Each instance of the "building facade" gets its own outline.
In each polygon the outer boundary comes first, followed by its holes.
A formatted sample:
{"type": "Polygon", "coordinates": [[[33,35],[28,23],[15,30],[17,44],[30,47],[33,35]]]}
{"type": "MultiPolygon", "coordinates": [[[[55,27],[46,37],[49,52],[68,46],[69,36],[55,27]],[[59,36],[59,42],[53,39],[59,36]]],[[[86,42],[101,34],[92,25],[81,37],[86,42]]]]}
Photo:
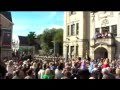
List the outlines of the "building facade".
{"type": "Polygon", "coordinates": [[[11,46],[12,42],[12,32],[13,26],[11,14],[10,12],[0,12],[0,33],[1,31],[0,36],[0,47],[1,59],[5,58],[6,57],[12,57],[12,50],[11,46]]]}
{"type": "Polygon", "coordinates": [[[65,58],[73,58],[77,56],[81,57],[85,57],[88,56],[92,59],[103,58],[109,58],[110,60],[120,58],[120,12],[116,12],[110,11],[111,12],[106,11],[88,12],[80,11],[82,12],[71,11],[69,12],[65,12],[64,17],[64,26],[65,24],[64,33],[63,37],[64,35],[63,42],[64,40],[63,47],[63,54],[65,58]]]}
{"type": "Polygon", "coordinates": [[[86,57],[87,54],[89,54],[89,49],[88,51],[89,47],[89,29],[88,30],[89,23],[87,23],[89,19],[89,13],[87,12],[78,12],[72,11],[70,12],[65,12],[64,16],[64,20],[65,28],[64,26],[65,30],[64,28],[63,43],[64,41],[63,46],[63,53],[64,57],[69,58],[73,58],[78,56],[82,57],[86,57]],[[86,33],[87,31],[88,33],[86,33]],[[85,23],[87,24],[84,24],[85,23]]]}

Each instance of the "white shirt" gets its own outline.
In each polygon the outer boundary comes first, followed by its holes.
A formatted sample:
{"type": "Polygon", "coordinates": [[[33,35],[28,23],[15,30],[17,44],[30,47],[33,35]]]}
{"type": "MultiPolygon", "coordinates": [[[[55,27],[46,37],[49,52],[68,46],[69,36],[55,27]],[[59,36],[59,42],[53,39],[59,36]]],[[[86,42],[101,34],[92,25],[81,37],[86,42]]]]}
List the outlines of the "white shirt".
{"type": "Polygon", "coordinates": [[[40,69],[38,73],[38,78],[41,79],[42,79],[43,74],[44,76],[45,70],[41,69],[40,69]]]}
{"type": "Polygon", "coordinates": [[[60,70],[56,69],[55,70],[55,77],[59,79],[62,77],[62,72],[60,70]]]}
{"type": "Polygon", "coordinates": [[[8,73],[13,74],[14,68],[14,66],[7,66],[7,68],[6,68],[8,72],[8,73]]]}

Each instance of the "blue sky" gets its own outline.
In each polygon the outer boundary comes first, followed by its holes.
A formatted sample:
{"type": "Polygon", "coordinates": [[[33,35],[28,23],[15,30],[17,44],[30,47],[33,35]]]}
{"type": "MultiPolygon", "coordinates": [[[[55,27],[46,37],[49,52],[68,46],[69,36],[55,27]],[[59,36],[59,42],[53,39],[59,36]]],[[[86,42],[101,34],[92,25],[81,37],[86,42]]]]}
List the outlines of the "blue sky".
{"type": "Polygon", "coordinates": [[[15,11],[17,12],[13,11],[15,12],[11,12],[12,16],[13,24],[14,22],[13,29],[13,37],[16,36],[20,35],[23,36],[29,35],[27,34],[31,31],[32,31],[36,33],[37,35],[42,33],[45,30],[43,29],[50,28],[63,28],[64,22],[64,12],[48,11],[50,12],[46,11],[42,12],[43,11],[36,12],[38,11],[23,11],[25,12],[15,11]]]}

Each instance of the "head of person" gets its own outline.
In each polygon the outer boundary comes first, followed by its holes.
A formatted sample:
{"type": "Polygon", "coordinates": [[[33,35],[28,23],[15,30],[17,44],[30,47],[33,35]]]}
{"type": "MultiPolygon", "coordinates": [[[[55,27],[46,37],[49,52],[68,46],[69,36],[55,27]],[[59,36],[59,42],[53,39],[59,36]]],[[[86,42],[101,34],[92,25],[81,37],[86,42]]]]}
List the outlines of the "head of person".
{"type": "Polygon", "coordinates": [[[17,64],[22,65],[23,63],[23,61],[19,61],[19,63],[17,64]]]}
{"type": "Polygon", "coordinates": [[[11,59],[8,63],[9,66],[13,66],[13,61],[11,59]]]}
{"type": "Polygon", "coordinates": [[[102,74],[105,75],[109,73],[110,72],[106,69],[108,68],[103,68],[102,70],[102,74]]]}
{"type": "Polygon", "coordinates": [[[13,75],[9,73],[6,73],[6,79],[12,79],[13,77],[13,75]]]}
{"type": "Polygon", "coordinates": [[[30,69],[26,72],[28,76],[32,76],[33,75],[33,71],[34,70],[30,69]]]}
{"type": "Polygon", "coordinates": [[[78,60],[81,61],[81,57],[78,57],[78,60]]]}
{"type": "Polygon", "coordinates": [[[67,71],[71,72],[71,67],[69,66],[67,67],[66,68],[67,71]]]}
{"type": "Polygon", "coordinates": [[[120,68],[116,68],[116,75],[120,76],[120,68]]]}
{"type": "Polygon", "coordinates": [[[109,60],[110,59],[106,58],[104,64],[109,64],[109,60]]]}
{"type": "Polygon", "coordinates": [[[41,63],[37,63],[36,67],[37,65],[37,68],[42,69],[42,64],[41,63]]]}
{"type": "Polygon", "coordinates": [[[25,64],[22,65],[23,68],[27,68],[27,65],[25,64]]]}
{"type": "Polygon", "coordinates": [[[45,71],[45,75],[50,75],[51,74],[50,69],[46,69],[45,71]]]}
{"type": "Polygon", "coordinates": [[[95,70],[97,71],[93,71],[91,75],[93,77],[96,79],[100,78],[99,77],[99,71],[95,70]]]}
{"type": "Polygon", "coordinates": [[[79,80],[80,79],[89,79],[90,75],[89,70],[87,69],[82,69],[84,70],[80,69],[77,74],[79,80]]]}
{"type": "Polygon", "coordinates": [[[15,76],[19,76],[19,72],[21,71],[17,70],[13,73],[14,75],[15,76]]]}
{"type": "Polygon", "coordinates": [[[51,62],[50,61],[49,66],[52,66],[53,64],[53,62],[51,62]]]}
{"type": "Polygon", "coordinates": [[[69,79],[71,78],[71,72],[67,71],[65,71],[64,74],[65,78],[66,76],[68,80],[69,79]]]}

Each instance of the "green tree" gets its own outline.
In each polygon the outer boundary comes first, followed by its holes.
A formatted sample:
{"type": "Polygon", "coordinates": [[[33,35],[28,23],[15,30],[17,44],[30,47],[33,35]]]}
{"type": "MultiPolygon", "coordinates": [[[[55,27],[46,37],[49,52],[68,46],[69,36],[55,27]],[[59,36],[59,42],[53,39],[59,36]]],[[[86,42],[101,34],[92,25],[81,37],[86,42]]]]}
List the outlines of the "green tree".
{"type": "Polygon", "coordinates": [[[58,29],[56,32],[55,36],[54,34],[54,39],[56,43],[57,47],[58,48],[56,48],[59,55],[62,55],[63,45],[63,29],[58,29]]]}
{"type": "Polygon", "coordinates": [[[28,36],[26,37],[28,37],[29,45],[34,45],[35,38],[36,36],[35,32],[29,32],[28,36]]]}
{"type": "Polygon", "coordinates": [[[56,29],[56,32],[54,36],[54,40],[58,43],[63,43],[63,30],[62,29],[58,29],[57,31],[56,29]]]}
{"type": "MultiPolygon", "coordinates": [[[[49,52],[51,48],[52,50],[54,48],[54,44],[53,41],[54,41],[58,44],[60,44],[59,47],[62,46],[63,36],[63,30],[61,29],[57,29],[54,28],[50,29],[45,29],[43,33],[39,35],[38,34],[39,42],[40,40],[42,50],[46,51],[44,52],[49,52]]],[[[60,49],[61,49],[61,48],[60,47],[60,49]]]]}

